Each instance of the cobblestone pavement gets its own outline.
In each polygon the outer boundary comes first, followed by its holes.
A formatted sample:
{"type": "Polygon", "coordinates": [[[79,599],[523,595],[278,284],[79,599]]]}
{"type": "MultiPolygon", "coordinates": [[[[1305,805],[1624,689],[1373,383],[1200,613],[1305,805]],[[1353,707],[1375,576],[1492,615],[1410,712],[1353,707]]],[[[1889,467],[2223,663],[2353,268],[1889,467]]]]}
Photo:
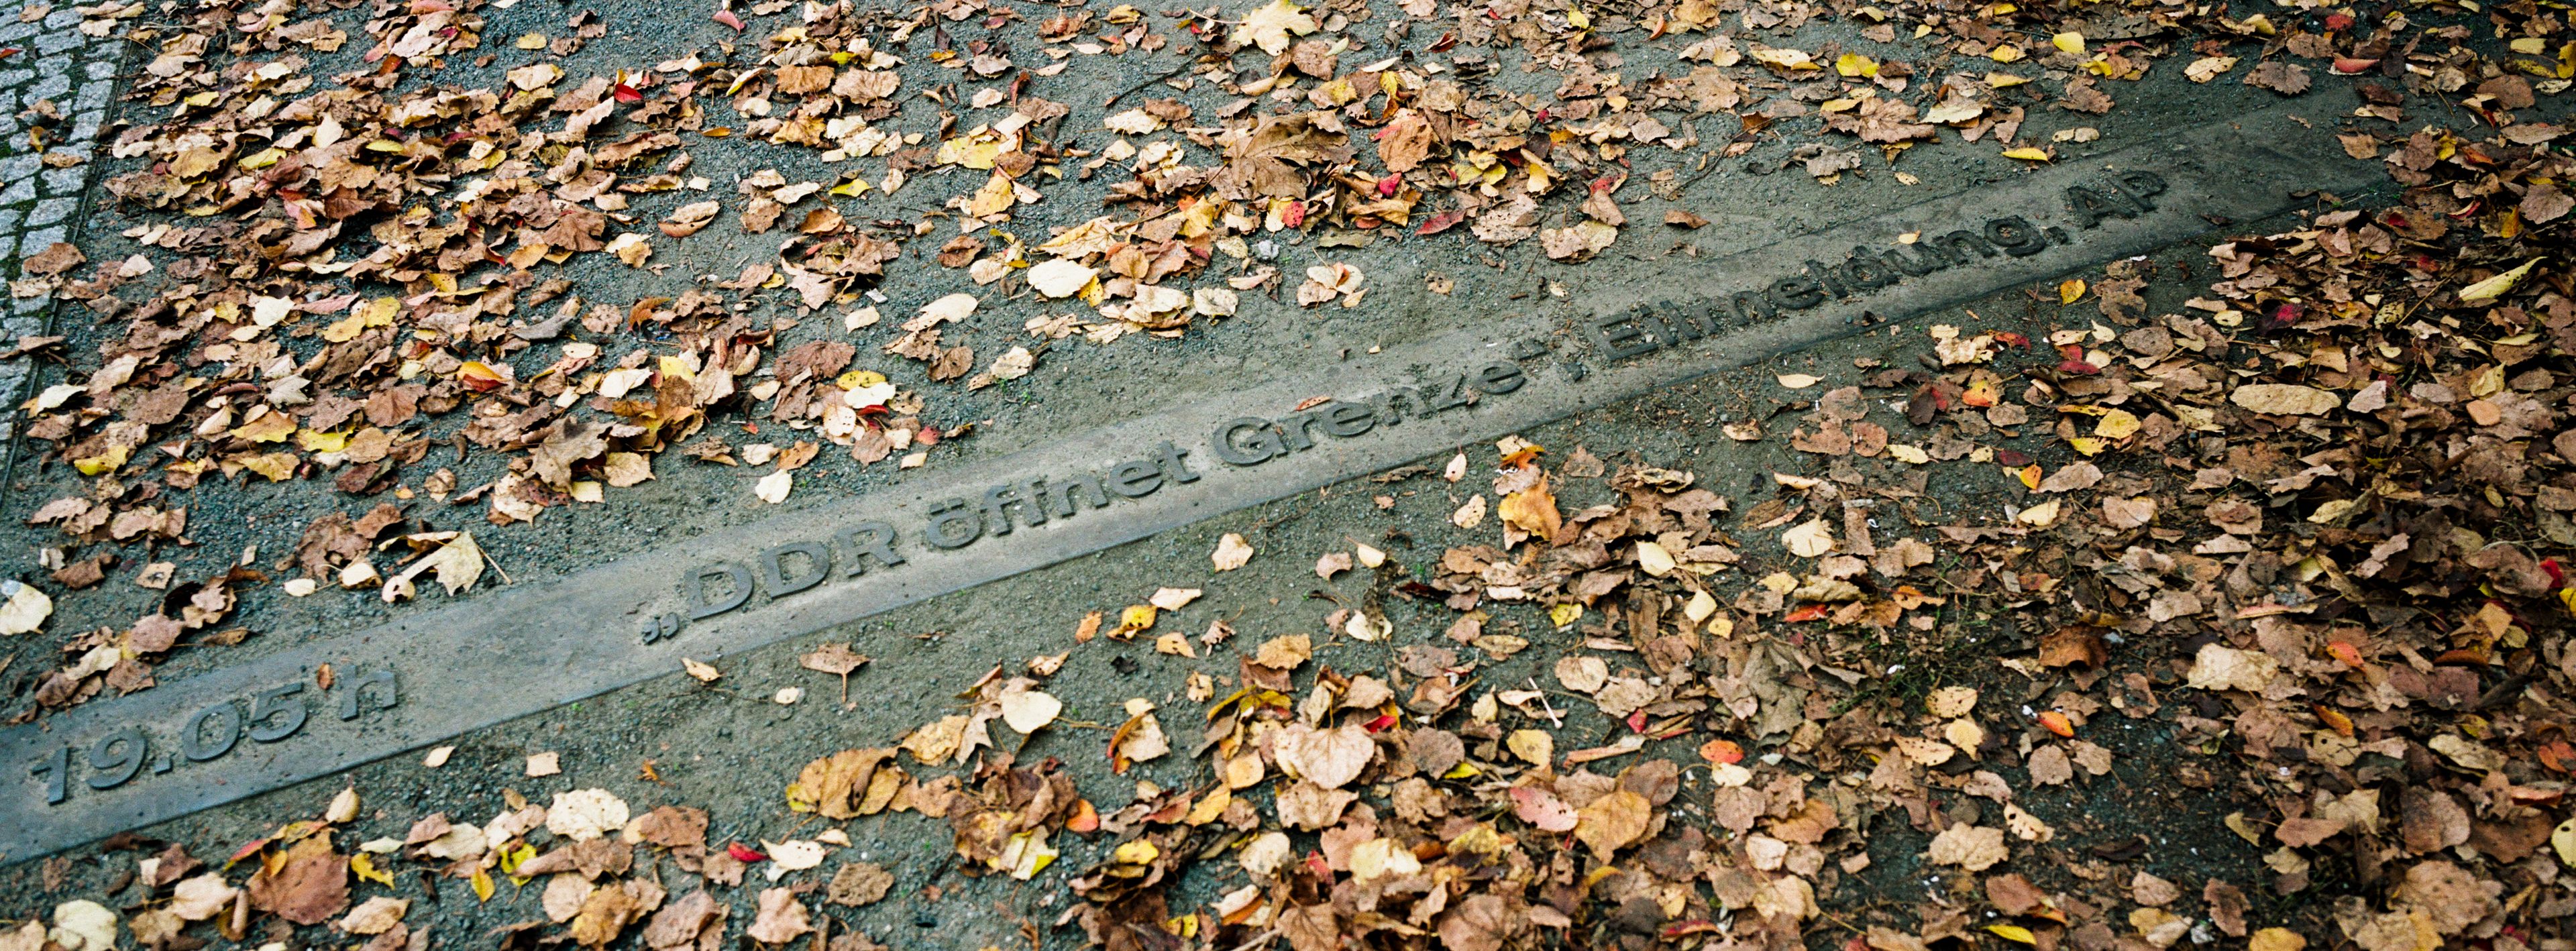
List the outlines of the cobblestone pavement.
{"type": "MultiPolygon", "coordinates": [[[[0,59],[0,272],[15,277],[20,259],[71,237],[93,164],[98,134],[109,113],[123,42],[109,35],[110,21],[94,21],[84,30],[83,13],[70,6],[49,7],[30,5],[0,26],[0,48],[15,51],[0,59]]],[[[50,297],[12,297],[0,326],[10,341],[41,333],[50,297]]],[[[0,398],[14,405],[35,363],[29,356],[0,360],[0,398]]],[[[0,443],[14,437],[14,412],[0,419],[0,443]]]]}

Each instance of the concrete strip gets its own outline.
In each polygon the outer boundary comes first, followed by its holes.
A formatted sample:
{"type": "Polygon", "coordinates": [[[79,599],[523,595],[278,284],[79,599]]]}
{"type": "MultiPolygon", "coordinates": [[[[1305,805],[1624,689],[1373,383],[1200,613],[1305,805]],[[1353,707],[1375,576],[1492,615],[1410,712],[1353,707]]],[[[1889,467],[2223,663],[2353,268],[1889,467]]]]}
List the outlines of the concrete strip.
{"type": "MultiPolygon", "coordinates": [[[[2343,159],[2327,128],[2310,127],[2283,106],[2084,165],[2041,169],[2006,187],[1937,199],[1690,268],[1638,299],[1654,302],[1565,321],[1531,317],[1492,322],[1288,379],[1249,382],[1028,452],[915,476],[912,483],[637,552],[599,552],[599,566],[552,582],[510,587],[118,699],[101,699],[0,734],[0,862],[27,859],[413,749],[679,670],[681,657],[709,660],[1118,545],[1221,513],[1335,483],[1856,331],[2202,235],[2212,214],[2247,221],[2301,207],[2294,190],[2352,191],[2385,181],[2377,168],[2343,159]],[[1950,234],[1959,263],[1912,275],[1882,256],[1903,246],[1913,268],[1937,264],[1919,246],[1950,234]],[[328,691],[315,682],[323,664],[336,673],[328,691]]],[[[2324,117],[2340,111],[2322,95],[2297,103],[2296,112],[2324,117]]]]}

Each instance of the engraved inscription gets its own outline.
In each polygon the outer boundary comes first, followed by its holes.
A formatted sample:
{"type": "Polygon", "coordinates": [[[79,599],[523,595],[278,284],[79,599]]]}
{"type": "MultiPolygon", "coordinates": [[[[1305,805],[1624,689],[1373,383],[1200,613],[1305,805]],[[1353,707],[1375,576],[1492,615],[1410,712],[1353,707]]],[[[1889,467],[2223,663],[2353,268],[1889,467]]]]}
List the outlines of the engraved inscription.
{"type": "MultiPolygon", "coordinates": [[[[933,501],[915,537],[931,554],[1017,537],[1126,501],[1142,500],[1170,486],[1200,482],[1208,458],[1233,467],[1250,467],[1335,440],[1359,438],[1386,427],[1478,405],[1480,401],[1519,392],[1531,378],[1518,362],[1494,360],[1464,371],[1429,376],[1364,397],[1316,400],[1278,418],[1241,417],[1218,423],[1204,448],[1193,449],[1162,441],[1141,456],[1097,470],[1031,474],[985,488],[979,495],[950,497],[933,501]]],[[[678,580],[682,610],[651,615],[642,625],[640,642],[651,645],[677,636],[687,624],[753,605],[755,592],[767,603],[816,588],[833,578],[836,564],[844,566],[842,578],[861,576],[871,564],[887,570],[908,564],[898,545],[906,535],[889,523],[868,520],[840,530],[830,540],[797,540],[769,547],[741,560],[727,559],[700,564],[678,580]]],[[[1516,360],[1535,360],[1551,354],[1544,341],[1522,340],[1507,350],[1516,360]]],[[[1581,378],[1579,365],[1560,363],[1570,380],[1581,378]]]]}
{"type": "MultiPolygon", "coordinates": [[[[1990,218],[1979,227],[1948,230],[1924,229],[1914,241],[1889,250],[1855,246],[1839,264],[1807,259],[1798,274],[1780,277],[1758,287],[1714,295],[1696,307],[1675,310],[1642,306],[1585,321],[1582,327],[1592,350],[1605,362],[1620,364],[1662,349],[1782,319],[1790,314],[1897,286],[1904,280],[1997,257],[2027,257],[2075,240],[2063,227],[2044,227],[2019,214],[1990,218]]],[[[2084,231],[2098,228],[2108,219],[2132,220],[2157,209],[2151,200],[2169,187],[2160,175],[2146,170],[2130,170],[2064,189],[2065,203],[2075,225],[2084,231]]]]}
{"type": "Polygon", "coordinates": [[[317,698],[327,711],[335,701],[338,720],[353,722],[400,704],[399,680],[393,670],[382,669],[339,683],[331,690],[311,689],[301,680],[212,704],[185,718],[171,740],[154,739],[140,724],[127,724],[77,750],[71,745],[56,746],[29,764],[29,776],[40,784],[46,804],[57,805],[69,798],[74,779],[91,790],[112,790],[138,778],[148,764],[153,777],[171,773],[183,763],[209,763],[235,751],[243,739],[262,744],[286,741],[304,731],[317,698]]]}

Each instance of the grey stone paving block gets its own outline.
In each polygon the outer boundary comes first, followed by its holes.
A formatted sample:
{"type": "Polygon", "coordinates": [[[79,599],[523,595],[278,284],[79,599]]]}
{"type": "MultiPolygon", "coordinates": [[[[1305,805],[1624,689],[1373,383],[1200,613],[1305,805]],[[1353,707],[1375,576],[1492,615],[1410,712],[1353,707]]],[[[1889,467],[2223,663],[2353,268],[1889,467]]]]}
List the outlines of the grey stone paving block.
{"type": "MultiPolygon", "coordinates": [[[[4,325],[10,334],[20,337],[41,334],[43,327],[43,319],[39,316],[24,316],[9,318],[4,325]]],[[[15,364],[21,361],[11,360],[6,363],[15,364]]]]}
{"type": "Polygon", "coordinates": [[[76,195],[85,183],[85,169],[76,166],[62,169],[49,169],[42,173],[40,191],[48,196],[63,196],[76,195]]]}
{"type": "Polygon", "coordinates": [[[50,304],[50,299],[42,297],[34,298],[19,298],[14,300],[12,308],[21,314],[30,314],[39,312],[50,304]]]}
{"type": "Polygon", "coordinates": [[[86,38],[76,33],[39,35],[35,40],[35,45],[40,52],[48,56],[79,48],[85,44],[86,38]]]}
{"type": "Polygon", "coordinates": [[[13,19],[0,26],[0,42],[11,42],[24,39],[34,35],[39,29],[39,24],[17,22],[13,19]]]}
{"type": "Polygon", "coordinates": [[[18,209],[0,209],[0,233],[14,234],[19,223],[23,217],[23,212],[18,209]]]}
{"type": "Polygon", "coordinates": [[[68,218],[78,206],[78,199],[74,197],[47,198],[37,203],[29,215],[28,222],[29,226],[40,226],[58,223],[68,218]]]}
{"type": "Polygon", "coordinates": [[[35,179],[31,177],[9,184],[5,189],[0,189],[0,204],[13,204],[35,200],[37,196],[35,179]]]}
{"type": "Polygon", "coordinates": [[[0,260],[16,255],[17,247],[17,237],[13,234],[0,235],[0,260]]]}
{"type": "Polygon", "coordinates": [[[112,90],[112,85],[106,82],[94,81],[80,87],[75,95],[73,106],[80,111],[103,109],[108,103],[112,90]]]}
{"type": "Polygon", "coordinates": [[[64,226],[56,226],[43,228],[24,234],[21,246],[41,250],[55,243],[66,240],[67,230],[64,226]]]}
{"type": "Polygon", "coordinates": [[[14,182],[36,174],[41,168],[40,156],[29,154],[0,159],[0,182],[14,182]]]}
{"type": "Polygon", "coordinates": [[[32,79],[36,73],[30,69],[9,69],[0,71],[0,87],[12,87],[32,79]]]}
{"type": "Polygon", "coordinates": [[[71,73],[78,64],[77,57],[56,55],[47,57],[36,62],[35,69],[39,76],[51,76],[71,73]]]}
{"type": "Polygon", "coordinates": [[[48,31],[66,31],[77,26],[82,17],[75,7],[66,6],[55,10],[42,21],[48,31]]]}
{"type": "Polygon", "coordinates": [[[90,111],[78,113],[70,138],[74,141],[89,141],[95,138],[104,121],[104,109],[95,109],[90,111]]]}
{"type": "Polygon", "coordinates": [[[41,78],[23,91],[22,99],[29,103],[42,99],[50,99],[64,95],[71,90],[72,84],[69,75],[55,75],[41,78]]]}

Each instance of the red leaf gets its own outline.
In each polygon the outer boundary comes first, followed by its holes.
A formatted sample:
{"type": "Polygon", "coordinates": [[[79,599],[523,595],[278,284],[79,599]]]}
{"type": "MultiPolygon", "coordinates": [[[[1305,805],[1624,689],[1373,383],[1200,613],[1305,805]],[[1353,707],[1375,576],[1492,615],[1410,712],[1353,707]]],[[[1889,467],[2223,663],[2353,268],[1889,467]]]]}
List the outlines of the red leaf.
{"type": "Polygon", "coordinates": [[[2538,747],[2535,751],[2537,757],[2544,766],[2552,770],[2563,774],[2571,772],[2571,766],[2576,766],[2576,747],[2564,740],[2556,740],[2538,747]]]}
{"type": "Polygon", "coordinates": [[[2362,74],[2376,67],[2380,60],[2375,58],[2366,59],[2335,56],[2332,69],[2336,74],[2351,75],[2362,74]]]}
{"type": "Polygon", "coordinates": [[[1795,610],[1784,616],[1783,622],[1800,622],[1824,619],[1830,614],[1829,608],[1823,604],[1810,604],[1795,610]]]}
{"type": "Polygon", "coordinates": [[[2061,737],[2072,737],[2075,732],[2070,718],[2058,711],[2048,711],[2040,714],[2038,720],[2049,731],[2061,737]]]}
{"type": "Polygon", "coordinates": [[[618,83],[613,90],[613,96],[618,102],[630,104],[641,102],[645,99],[639,91],[626,83],[618,83]]]}
{"type": "Polygon", "coordinates": [[[1417,235],[1427,236],[1440,233],[1459,224],[1465,217],[1464,210],[1452,210],[1436,214],[1425,220],[1421,227],[1417,229],[1417,235]]]}
{"type": "Polygon", "coordinates": [[[727,849],[728,854],[736,860],[748,864],[753,864],[766,861],[769,857],[736,841],[728,844],[727,849]]]}
{"type": "Polygon", "coordinates": [[[739,32],[746,28],[744,22],[737,16],[729,10],[720,9],[712,16],[715,21],[732,28],[739,32]]]}
{"type": "Polygon", "coordinates": [[[1698,751],[1703,758],[1715,764],[1733,764],[1741,761],[1745,754],[1741,746],[1733,741],[1722,739],[1713,739],[1701,745],[1698,751]]]}

